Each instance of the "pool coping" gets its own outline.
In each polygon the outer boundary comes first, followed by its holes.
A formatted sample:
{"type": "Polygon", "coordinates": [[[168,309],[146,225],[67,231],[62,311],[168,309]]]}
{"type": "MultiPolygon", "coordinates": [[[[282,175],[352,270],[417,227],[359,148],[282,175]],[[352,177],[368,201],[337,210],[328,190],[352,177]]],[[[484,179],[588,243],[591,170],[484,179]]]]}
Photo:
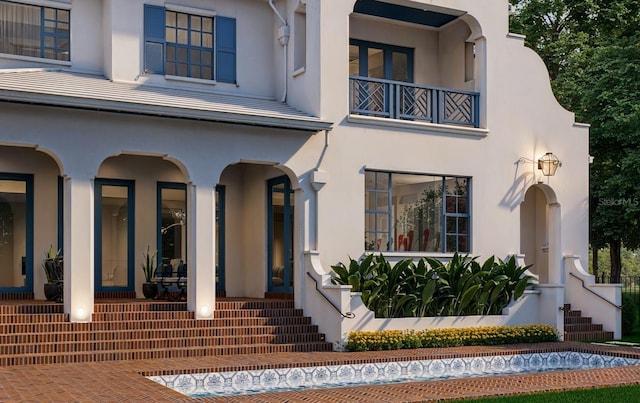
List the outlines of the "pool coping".
{"type": "Polygon", "coordinates": [[[548,342],[544,343],[517,344],[486,346],[466,346],[443,348],[428,348],[393,350],[358,352],[339,352],[291,353],[272,354],[257,356],[228,356],[230,363],[199,367],[177,368],[142,371],[138,374],[145,376],[154,376],[187,374],[243,371],[337,365],[350,365],[404,361],[483,357],[502,355],[560,352],[572,352],[598,354],[625,358],[640,359],[640,349],[630,346],[614,346],[576,342],[548,342]],[[272,358],[268,360],[264,360],[265,356],[272,358]]]}
{"type": "Polygon", "coordinates": [[[386,351],[350,353],[341,352],[303,353],[285,353],[239,356],[177,357],[173,358],[13,366],[0,366],[0,401],[93,403],[97,401],[105,403],[130,401],[177,402],[252,402],[292,403],[331,402],[368,403],[375,402],[437,402],[494,396],[519,395],[532,393],[640,384],[640,366],[630,366],[582,370],[552,371],[544,373],[492,376],[396,384],[309,390],[290,392],[277,392],[196,399],[188,397],[142,376],[146,374],[214,372],[224,369],[261,368],[276,368],[286,366],[302,366],[315,363],[326,365],[344,362],[383,362],[435,357],[447,358],[481,356],[501,354],[564,351],[594,353],[640,359],[640,349],[632,347],[608,346],[576,342],[550,343],[386,351]]]}

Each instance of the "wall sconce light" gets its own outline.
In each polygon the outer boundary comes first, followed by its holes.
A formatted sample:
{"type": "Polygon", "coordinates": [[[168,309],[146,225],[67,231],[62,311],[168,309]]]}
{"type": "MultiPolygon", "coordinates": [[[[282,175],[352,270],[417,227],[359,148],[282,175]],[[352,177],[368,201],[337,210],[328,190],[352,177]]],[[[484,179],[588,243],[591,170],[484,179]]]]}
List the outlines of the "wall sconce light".
{"type": "Polygon", "coordinates": [[[543,176],[554,176],[558,167],[562,166],[561,162],[552,152],[548,152],[538,160],[538,169],[542,170],[543,176]]]}

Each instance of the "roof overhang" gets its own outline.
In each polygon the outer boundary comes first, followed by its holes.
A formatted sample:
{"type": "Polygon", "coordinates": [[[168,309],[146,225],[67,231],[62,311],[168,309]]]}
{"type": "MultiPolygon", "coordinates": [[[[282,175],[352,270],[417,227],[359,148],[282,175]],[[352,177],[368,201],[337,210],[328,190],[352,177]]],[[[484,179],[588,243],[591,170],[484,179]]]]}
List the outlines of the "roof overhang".
{"type": "Polygon", "coordinates": [[[465,14],[465,12],[459,12],[455,10],[446,10],[433,7],[426,5],[422,8],[417,8],[395,3],[390,3],[374,0],[358,0],[354,7],[354,12],[361,14],[389,19],[436,28],[439,28],[455,20],[461,15],[465,14]]]}
{"type": "Polygon", "coordinates": [[[277,101],[178,89],[112,82],[101,76],[54,70],[14,70],[0,73],[0,101],[69,108],[154,116],[286,129],[317,132],[332,129],[333,124],[301,112],[289,106],[277,101]]]}

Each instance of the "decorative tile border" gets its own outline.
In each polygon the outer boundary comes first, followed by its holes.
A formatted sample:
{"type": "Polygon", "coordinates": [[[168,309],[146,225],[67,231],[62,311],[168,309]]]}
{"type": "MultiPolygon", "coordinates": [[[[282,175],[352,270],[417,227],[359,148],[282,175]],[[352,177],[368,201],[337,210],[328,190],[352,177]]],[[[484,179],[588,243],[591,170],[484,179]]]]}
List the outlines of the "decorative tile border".
{"type": "Polygon", "coordinates": [[[173,375],[151,376],[147,378],[191,397],[220,396],[315,388],[337,387],[412,381],[420,381],[477,376],[539,372],[556,370],[604,368],[634,365],[640,365],[640,359],[636,359],[577,352],[566,351],[494,356],[452,358],[427,360],[306,367],[173,375]]]}

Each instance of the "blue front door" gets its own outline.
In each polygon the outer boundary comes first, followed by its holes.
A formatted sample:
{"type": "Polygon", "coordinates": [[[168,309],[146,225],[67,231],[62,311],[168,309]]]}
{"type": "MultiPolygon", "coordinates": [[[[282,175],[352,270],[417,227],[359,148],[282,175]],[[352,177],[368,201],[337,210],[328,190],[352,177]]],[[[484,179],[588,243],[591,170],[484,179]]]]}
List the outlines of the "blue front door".
{"type": "Polygon", "coordinates": [[[268,263],[267,267],[268,279],[268,292],[293,293],[293,223],[294,201],[290,180],[287,176],[282,176],[267,181],[268,231],[268,263]]]}

